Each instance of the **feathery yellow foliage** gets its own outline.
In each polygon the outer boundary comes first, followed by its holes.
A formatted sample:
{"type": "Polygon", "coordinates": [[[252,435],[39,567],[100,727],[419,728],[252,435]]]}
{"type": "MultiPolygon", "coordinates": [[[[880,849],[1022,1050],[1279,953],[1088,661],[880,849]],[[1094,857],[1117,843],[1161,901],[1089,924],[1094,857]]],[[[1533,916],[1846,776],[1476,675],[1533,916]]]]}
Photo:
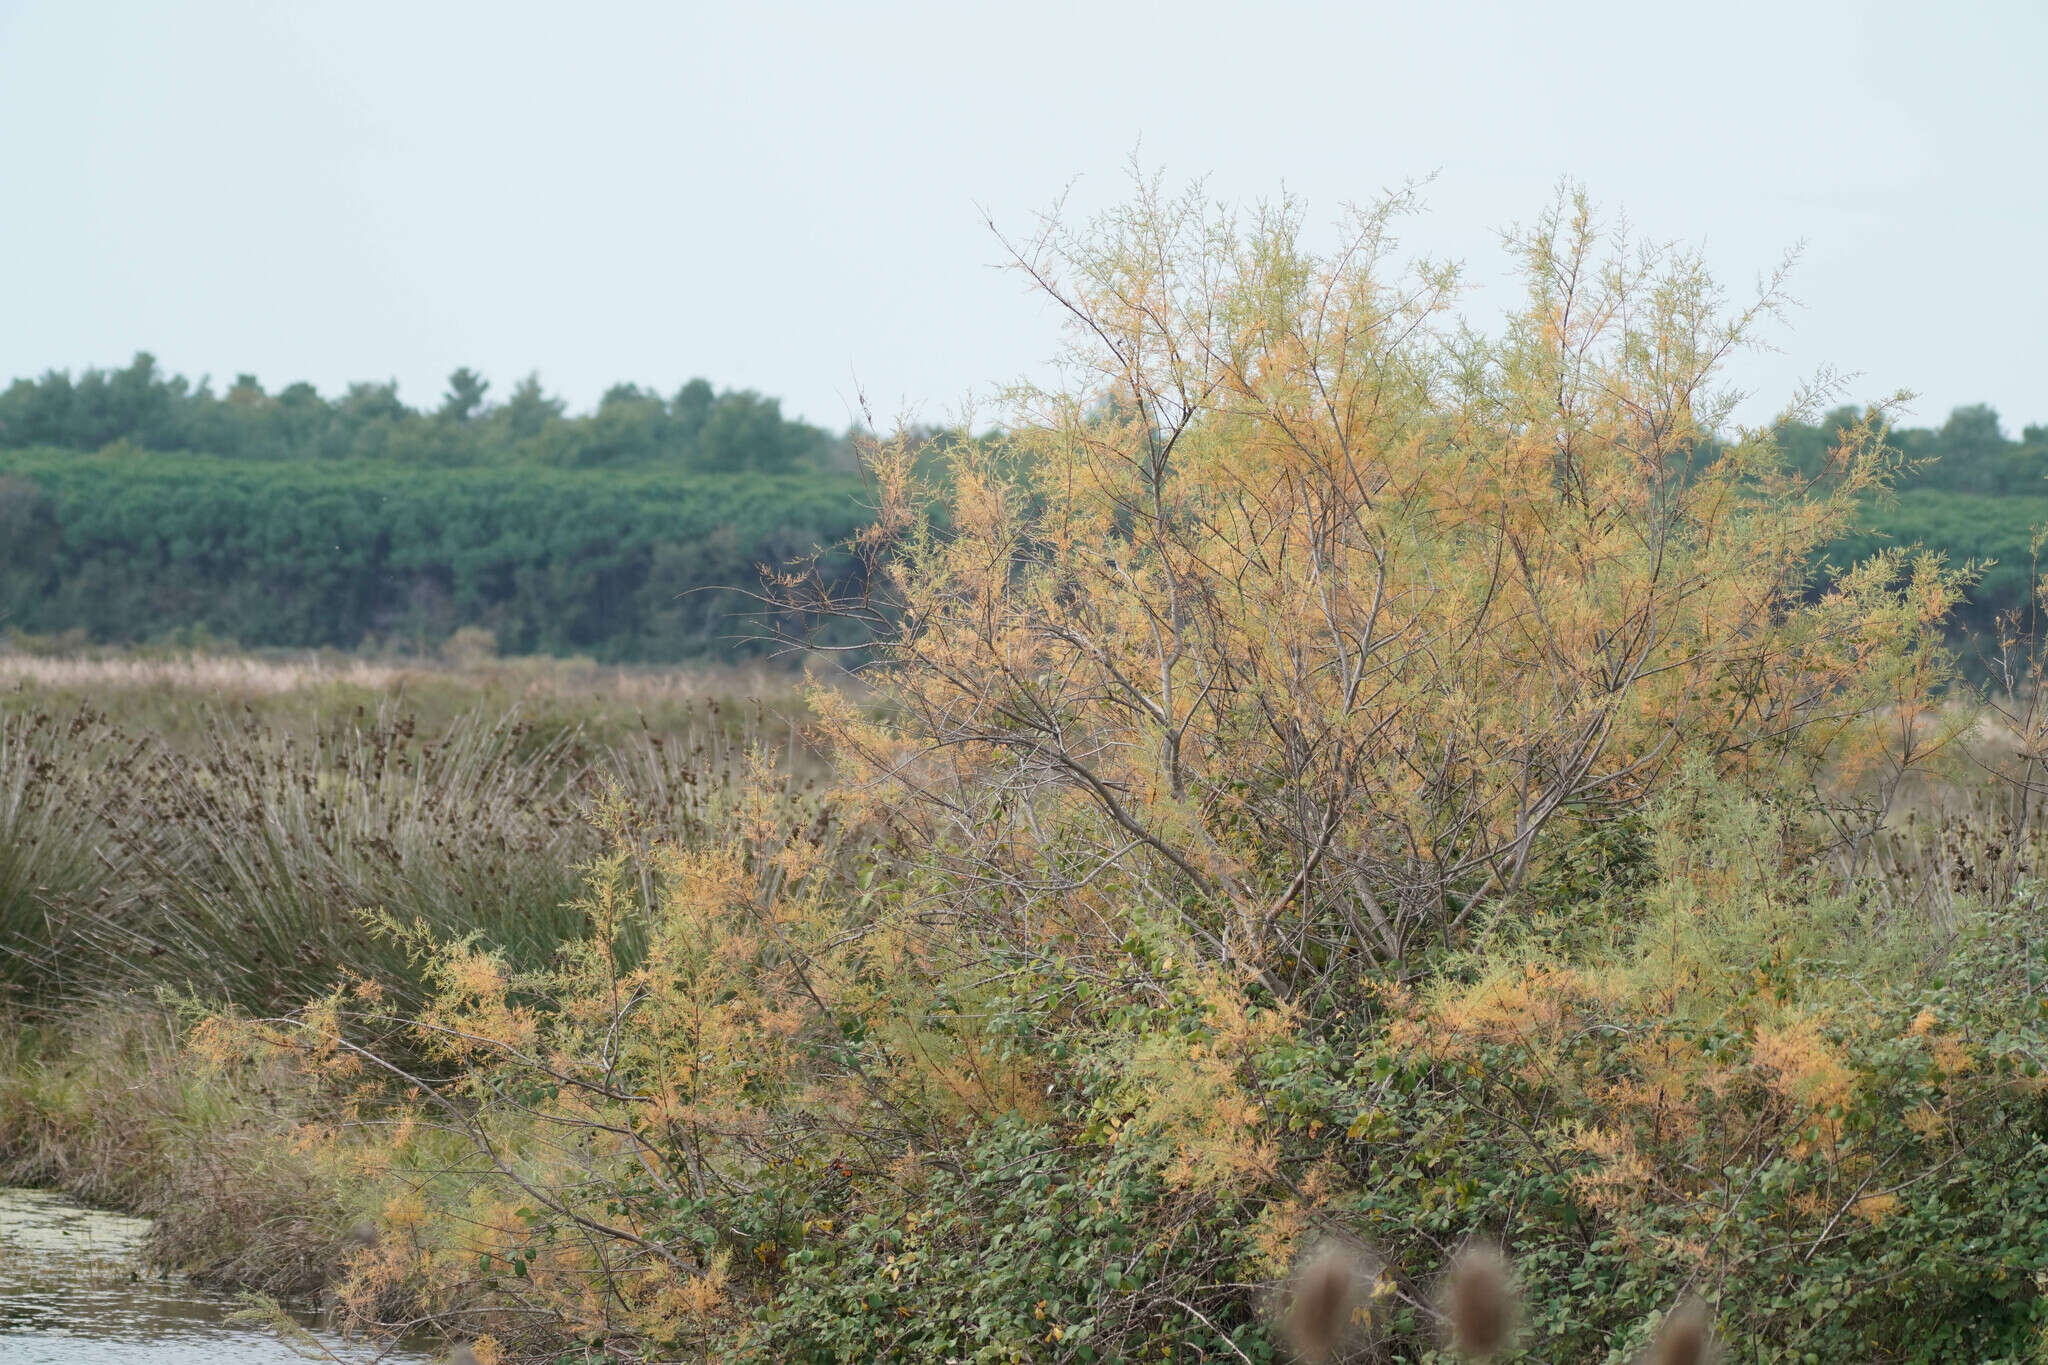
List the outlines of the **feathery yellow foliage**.
{"type": "Polygon", "coordinates": [[[1245,223],[1145,183],[1134,203],[1077,234],[1055,224],[1017,260],[1075,322],[1066,389],[1018,391],[1002,439],[959,446],[936,472],[906,443],[872,452],[883,507],[873,575],[895,606],[873,682],[889,720],[819,705],[841,752],[899,798],[926,860],[955,871],[983,914],[992,895],[1040,918],[1066,898],[1110,895],[1104,943],[1164,917],[1187,955],[1235,971],[1371,969],[1459,931],[1525,886],[1544,834],[1563,812],[1626,809],[1660,788],[1685,750],[1761,786],[1808,783],[1820,766],[1889,762],[1895,717],[1941,683],[1940,616],[1958,580],[1935,561],[1888,555],[1815,586],[1810,564],[1886,476],[1882,413],[1846,433],[1822,479],[1789,468],[1767,430],[1729,431],[1732,402],[1715,373],[1778,307],[1777,286],[1732,309],[1695,256],[1609,239],[1583,197],[1568,194],[1515,240],[1527,294],[1498,335],[1479,336],[1450,321],[1460,286],[1455,270],[1396,259],[1392,228],[1414,201],[1402,195],[1354,215],[1336,252],[1311,251],[1298,210],[1285,202],[1245,223]]]}

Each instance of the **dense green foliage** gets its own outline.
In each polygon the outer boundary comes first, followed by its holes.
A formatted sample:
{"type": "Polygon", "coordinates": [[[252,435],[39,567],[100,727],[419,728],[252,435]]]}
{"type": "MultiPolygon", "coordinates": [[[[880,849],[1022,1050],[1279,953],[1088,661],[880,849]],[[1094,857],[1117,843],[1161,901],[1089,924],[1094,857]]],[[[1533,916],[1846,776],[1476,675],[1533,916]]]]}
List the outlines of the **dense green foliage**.
{"type": "MultiPolygon", "coordinates": [[[[2034,574],[2033,533],[2048,523],[2048,426],[2027,426],[2016,441],[2003,435],[1996,413],[1982,405],[1957,408],[1939,428],[1897,428],[1888,437],[1901,463],[1893,497],[1871,503],[1862,532],[1837,543],[1829,556],[1839,564],[1859,561],[1885,545],[1922,545],[1945,553],[1952,563],[1990,564],[1955,615],[1957,629],[1972,636],[1994,632],[2001,617],[2027,607],[2034,574]]],[[[1835,432],[1853,425],[1861,414],[1843,408],[1815,425],[1794,424],[1783,433],[1784,446],[1802,468],[1819,469],[1835,432]]]]}
{"type": "Polygon", "coordinates": [[[180,627],[247,644],[355,647],[374,641],[429,647],[465,625],[489,629],[504,650],[670,660],[743,648],[763,571],[842,540],[863,521],[856,481],[849,477],[691,473],[647,468],[599,472],[507,465],[420,469],[383,461],[241,461],[197,455],[89,455],[40,450],[0,453],[0,622],[35,633],[81,628],[98,641],[149,641],[180,627]]]}
{"type": "MultiPolygon", "coordinates": [[[[776,400],[692,380],[670,397],[629,383],[614,386],[591,413],[572,415],[530,376],[499,403],[473,371],[457,370],[437,408],[408,408],[391,384],[358,384],[331,400],[302,382],[270,394],[246,374],[224,392],[163,373],[142,353],[126,368],[18,379],[0,395],[0,626],[124,643],[203,635],[247,644],[430,647],[465,625],[487,628],[505,650],[664,661],[743,651],[762,623],[739,621],[763,569],[841,539],[864,521],[848,440],[782,417],[776,400]]],[[[1955,617],[1959,630],[1981,636],[2028,600],[2034,528],[2048,523],[2048,426],[2009,439],[1988,407],[1960,407],[1940,426],[1891,432],[1902,466],[1894,497],[1869,505],[1865,530],[1836,544],[1830,558],[1851,563],[1888,544],[1925,544],[1955,561],[1992,562],[1955,617]]],[[[1818,470],[1835,435],[1860,415],[1845,409],[1781,433],[1795,465],[1818,470]]]]}
{"type": "MultiPolygon", "coordinates": [[[[814,1237],[788,1256],[787,1275],[743,1359],[821,1364],[862,1359],[942,1361],[974,1349],[973,1359],[1004,1360],[1020,1357],[1023,1343],[1042,1344],[1050,1358],[1083,1361],[1166,1356],[1171,1349],[1226,1358],[1215,1329],[1181,1311],[1162,1315],[1146,1287],[1178,1278],[1216,1278],[1247,1253],[1246,1211],[1228,1199],[1196,1203],[1197,1218],[1164,1182],[1152,1154],[1095,1141],[1073,1142],[1054,1125],[1029,1126],[1009,1121],[972,1140],[960,1166],[935,1166],[914,1190],[878,1186],[879,1197],[813,1199],[838,1218],[859,1207],[840,1238],[814,1237]],[[1148,1227],[1179,1218],[1182,1236],[1146,1238],[1148,1227]],[[1130,1327],[1149,1318],[1149,1332],[1130,1327]]],[[[1242,1321],[1230,1335],[1235,1345],[1271,1360],[1271,1348],[1256,1325],[1242,1321]]],[[[794,1191],[777,1186],[771,1194],[780,1213],[794,1191]]]]}
{"type": "MultiPolygon", "coordinates": [[[[1049,1125],[972,1152],[964,1176],[935,1176],[909,1192],[885,1184],[851,1203],[869,1210],[837,1238],[807,1238],[770,1310],[761,1358],[826,1361],[1170,1358],[1289,1360],[1255,1314],[1192,1322],[1176,1309],[1173,1287],[1200,1265],[1215,1279],[1259,1265],[1254,1223],[1294,1227],[1302,1182],[1346,1180],[1355,1188],[1313,1221],[1367,1237],[1383,1263],[1372,1304],[1374,1359],[1447,1362],[1428,1304],[1446,1251],[1478,1230],[1514,1246],[1524,1328],[1520,1361],[1639,1361],[1652,1326],[1688,1286],[1713,1285],[1720,1338],[1742,1359],[1777,1361],[2033,1361],[2048,1329],[2041,1230],[2048,1225],[2048,1111],[2034,1078],[2048,1023],[2018,978],[2045,962],[2038,918],[1992,915],[1970,925],[1962,951],[1913,978],[1881,1011],[1828,1034],[1855,1072],[1832,1147],[1801,1147],[1766,1117],[1779,1099],[1750,1045],[1745,1007],[1686,1022],[1659,1041],[1682,1039],[1731,1065],[1728,1093],[1664,1110],[1664,1143],[1645,1166],[1633,1140],[1606,1137],[1647,1070],[1619,1019],[1599,1017],[1578,1031],[1562,1065],[1538,1037],[1491,1041],[1442,1059],[1391,1042],[1381,1021],[1289,1034],[1246,1060],[1260,1118],[1282,1130],[1280,1171],[1259,1199],[1192,1197],[1160,1181],[1167,1144],[1113,1125],[1134,1103],[1108,1086],[1097,1102],[1113,1123],[1049,1125]],[[1964,1100],[1914,1023],[1921,1009],[1988,1047],[1994,1076],[1964,1100]],[[1158,1324],[1144,1351],[1095,1353],[1085,1343],[1108,1336],[1129,1347],[1132,1319],[1158,1324]],[[1870,1174],[1844,1184],[1840,1167],[1858,1161],[1870,1174]],[[1696,1192],[1687,1171],[1713,1172],[1696,1192]]],[[[1191,1003],[1153,1021],[1160,1032],[1206,1041],[1211,1025],[1191,1003]]],[[[1781,963],[1764,993],[1794,990],[1781,963]]]]}
{"type": "Polygon", "coordinates": [[[253,375],[240,375],[226,393],[160,372],[152,355],[140,352],[125,369],[48,373],[38,380],[18,379],[0,395],[0,448],[54,447],[87,452],[118,444],[153,451],[188,451],[246,460],[393,460],[407,467],[517,462],[579,467],[657,466],[671,470],[777,473],[851,465],[847,444],[820,429],[782,417],[778,401],[750,391],[715,392],[707,381],[694,378],[670,397],[630,383],[612,386],[592,414],[572,416],[530,376],[501,403],[488,402],[490,384],[466,368],[455,371],[438,409],[423,412],[400,401],[394,383],[357,383],[332,401],[303,381],[268,395],[253,375]]]}
{"type": "Polygon", "coordinates": [[[303,382],[271,395],[246,374],[224,393],[162,373],[147,353],[123,369],[18,380],[0,394],[0,626],[122,643],[205,636],[252,645],[429,648],[464,626],[492,630],[502,650],[659,661],[747,652],[765,623],[748,615],[763,572],[840,540],[862,522],[848,441],[782,415],[777,400],[691,381],[669,397],[628,383],[613,387],[591,413],[572,416],[531,377],[494,405],[485,380],[458,369],[438,409],[408,408],[390,384],[358,384],[331,401],[303,382]]]}

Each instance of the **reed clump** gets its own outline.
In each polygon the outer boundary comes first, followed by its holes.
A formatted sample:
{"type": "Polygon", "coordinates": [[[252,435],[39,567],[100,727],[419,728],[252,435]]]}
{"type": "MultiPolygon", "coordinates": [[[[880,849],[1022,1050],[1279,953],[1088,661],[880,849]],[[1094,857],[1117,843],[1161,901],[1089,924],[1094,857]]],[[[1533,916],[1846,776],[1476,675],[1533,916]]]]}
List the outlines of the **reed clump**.
{"type": "Polygon", "coordinates": [[[761,707],[739,713],[709,701],[680,729],[637,728],[601,744],[572,728],[537,728],[516,708],[470,710],[431,730],[396,703],[305,726],[277,724],[251,709],[200,706],[199,742],[181,748],[131,735],[96,711],[0,715],[0,984],[24,1007],[163,989],[268,1013],[311,1000],[346,978],[382,981],[401,1006],[421,999],[417,941],[474,937],[522,968],[538,967],[588,926],[570,902],[602,838],[585,815],[592,803],[614,792],[633,806],[645,839],[695,840],[760,751],[793,793],[818,767],[787,725],[761,707]]]}
{"type": "Polygon", "coordinates": [[[98,713],[83,708],[65,717],[36,713],[0,715],[0,1007],[32,1005],[87,988],[103,978],[105,969],[88,931],[96,915],[113,897],[115,887],[135,877],[129,850],[109,837],[111,826],[104,814],[110,795],[137,783],[142,755],[98,713]]]}

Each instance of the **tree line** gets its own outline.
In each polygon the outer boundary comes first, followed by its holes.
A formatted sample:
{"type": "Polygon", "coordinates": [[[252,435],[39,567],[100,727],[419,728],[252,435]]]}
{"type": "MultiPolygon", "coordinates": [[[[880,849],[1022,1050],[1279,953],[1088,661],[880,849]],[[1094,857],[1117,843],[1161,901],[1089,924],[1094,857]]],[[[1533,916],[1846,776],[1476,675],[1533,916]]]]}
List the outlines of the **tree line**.
{"type": "Polygon", "coordinates": [[[153,452],[183,451],[241,460],[388,460],[418,467],[518,463],[574,468],[659,467],[678,471],[771,474],[855,467],[849,439],[782,415],[779,400],[747,390],[716,390],[703,378],[690,379],[670,396],[630,382],[613,385],[589,413],[573,414],[531,374],[494,403],[489,382],[467,367],[455,370],[439,403],[430,409],[410,407],[398,397],[396,382],[356,383],[332,399],[302,381],[270,394],[253,374],[241,374],[222,392],[212,382],[165,374],[146,351],[124,368],[49,372],[36,379],[16,379],[0,395],[0,450],[45,447],[81,451],[136,447],[153,452]]]}
{"type": "Polygon", "coordinates": [[[125,367],[17,379],[0,394],[0,628],[46,635],[77,631],[96,641],[210,640],[252,646],[431,649],[461,627],[488,628],[507,652],[579,653],[609,660],[665,661],[756,652],[780,630],[758,601],[763,575],[824,549],[827,575],[852,571],[851,560],[828,553],[864,522],[850,439],[784,416],[777,399],[692,379],[668,395],[634,384],[615,384],[589,413],[572,413],[531,375],[496,402],[489,382],[468,368],[455,370],[437,406],[408,407],[392,383],[356,383],[332,398],[303,382],[272,392],[246,373],[224,389],[167,373],[145,352],[125,367]]]}
{"type": "MultiPolygon", "coordinates": [[[[113,644],[206,636],[243,645],[430,648],[465,625],[490,629],[508,652],[585,653],[610,660],[670,661],[758,650],[767,622],[755,597],[764,572],[844,540],[868,521],[852,438],[783,417],[777,400],[692,379],[670,396],[632,384],[614,385],[591,412],[575,414],[528,376],[501,401],[473,370],[457,369],[436,407],[407,407],[392,384],[357,383],[331,399],[304,382],[271,393],[246,373],[225,390],[166,373],[144,352],[124,368],[18,379],[0,393],[0,629],[85,635],[113,644]]],[[[2032,600],[2034,527],[2048,524],[2048,425],[2008,435],[1989,406],[1958,407],[1940,426],[1890,430],[1894,495],[1868,499],[1860,526],[1824,552],[1836,564],[1862,559],[1881,546],[1919,544],[1985,567],[1954,619],[1975,649],[2032,600]]],[[[1777,435],[1793,467],[1817,473],[1862,413],[1843,407],[1812,423],[1787,423],[1777,435]]],[[[832,553],[827,573],[858,572],[849,556],[832,553]]],[[[929,432],[928,450],[954,444],[961,433],[929,432]]]]}
{"type": "MultiPolygon", "coordinates": [[[[1988,660],[2003,625],[2029,626],[2025,619],[2034,605],[2038,575],[2034,542],[2036,528],[2048,527],[2048,424],[2024,425],[2016,438],[2007,435],[1995,410],[1982,404],[1957,407],[1939,427],[1895,428],[1886,437],[1896,463],[1890,496],[1868,498],[1859,528],[1829,547],[1828,557],[1839,564],[1861,560],[1882,546],[1922,546],[1945,554],[1952,564],[1977,563],[1980,571],[1952,618],[1968,670],[1976,671],[1988,660]]],[[[1799,467],[1816,470],[1843,431],[1853,426],[1861,414],[1847,408],[1834,411],[1817,424],[1787,426],[1780,438],[1799,467]]]]}
{"type": "MultiPolygon", "coordinates": [[[[465,625],[490,629],[503,650],[659,661],[757,652],[777,627],[759,613],[762,573],[842,542],[865,521],[856,479],[622,470],[603,472],[503,466],[398,471],[388,462],[256,462],[179,454],[129,458],[42,449],[0,454],[0,625],[38,634],[80,630],[98,641],[135,642],[199,636],[251,646],[430,649],[465,625]]],[[[852,570],[846,557],[828,553],[822,567],[828,577],[852,570]]]]}

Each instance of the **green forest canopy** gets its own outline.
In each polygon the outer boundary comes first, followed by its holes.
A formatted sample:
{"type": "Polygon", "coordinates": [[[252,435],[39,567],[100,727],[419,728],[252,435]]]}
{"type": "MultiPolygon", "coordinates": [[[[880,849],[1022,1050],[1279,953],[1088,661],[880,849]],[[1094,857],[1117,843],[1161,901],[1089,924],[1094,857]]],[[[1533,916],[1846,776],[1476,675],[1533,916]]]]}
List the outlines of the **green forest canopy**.
{"type": "MultiPolygon", "coordinates": [[[[407,407],[392,384],[355,384],[331,400],[303,382],[270,394],[249,374],[220,392],[163,372],[146,352],[123,368],[16,380],[0,394],[0,627],[43,634],[79,630],[97,642],[142,642],[198,633],[248,646],[431,647],[464,625],[491,629],[508,652],[582,653],[609,660],[670,661],[759,650],[766,623],[755,610],[762,572],[842,542],[867,519],[852,438],[782,416],[778,400],[693,379],[668,396],[630,383],[613,386],[590,413],[572,414],[531,375],[494,403],[490,383],[464,367],[432,410],[407,407]]],[[[1904,460],[1895,498],[1872,504],[1863,532],[1833,547],[1838,564],[1888,544],[1924,544],[1959,560],[1994,560],[1957,620],[1968,635],[2027,603],[2033,528],[2048,524],[2048,426],[2030,426],[2011,440],[1989,407],[1958,407],[1940,427],[1896,429],[1891,438],[1904,460]]],[[[1835,430],[1859,414],[1842,408],[1815,424],[1784,427],[1781,438],[1796,463],[1818,469],[1835,430]]],[[[843,577],[858,570],[848,555],[828,554],[826,571],[843,577]]]]}
{"type": "MultiPolygon", "coordinates": [[[[850,439],[783,416],[777,400],[691,380],[669,397],[627,383],[611,388],[591,413],[572,416],[531,377],[494,405],[486,381],[462,368],[431,412],[405,406],[391,384],[358,384],[331,401],[303,382],[271,395],[246,374],[224,393],[162,373],[146,353],[123,369],[16,381],[0,394],[0,626],[37,634],[81,631],[97,642],[136,642],[201,635],[246,646],[431,647],[465,625],[490,629],[506,651],[587,654],[601,659],[666,661],[757,652],[778,625],[756,611],[763,573],[842,543],[867,520],[850,439]]],[[[821,565],[832,576],[855,571],[850,556],[827,554],[821,565]]]]}
{"type": "Polygon", "coordinates": [[[500,403],[489,402],[490,384],[468,368],[456,369],[438,406],[426,411],[402,403],[394,383],[356,383],[331,401],[304,381],[268,394],[254,375],[242,374],[221,394],[207,381],[164,375],[152,355],[140,352],[126,368],[15,380],[0,396],[0,448],[46,447],[89,452],[124,443],[154,452],[192,452],[239,460],[391,460],[407,466],[523,463],[575,468],[650,466],[693,472],[774,474],[826,469],[854,471],[851,441],[781,415],[779,400],[748,391],[717,391],[701,377],[683,384],[671,397],[627,382],[609,388],[592,413],[572,416],[529,375],[500,403]]]}
{"type": "MultiPolygon", "coordinates": [[[[1945,553],[1953,563],[1992,561],[1955,617],[1959,635],[1980,637],[1995,630],[1999,617],[2026,609],[2036,572],[2032,547],[2034,528],[2048,526],[2048,425],[2027,425],[2016,441],[2004,435],[1997,413],[1983,404],[1955,408],[1939,428],[1895,428],[1889,437],[1903,464],[1893,486],[1897,496],[1874,502],[1867,510],[1862,531],[1836,544],[1828,557],[1838,565],[1861,559],[1884,545],[1921,545],[1945,553]]],[[[1801,467],[1818,468],[1837,431],[1861,415],[1846,407],[1835,411],[1815,425],[1790,425],[1780,434],[1789,454],[1801,467]]],[[[1966,643],[1966,655],[1975,655],[1977,644],[1966,643]]]]}

